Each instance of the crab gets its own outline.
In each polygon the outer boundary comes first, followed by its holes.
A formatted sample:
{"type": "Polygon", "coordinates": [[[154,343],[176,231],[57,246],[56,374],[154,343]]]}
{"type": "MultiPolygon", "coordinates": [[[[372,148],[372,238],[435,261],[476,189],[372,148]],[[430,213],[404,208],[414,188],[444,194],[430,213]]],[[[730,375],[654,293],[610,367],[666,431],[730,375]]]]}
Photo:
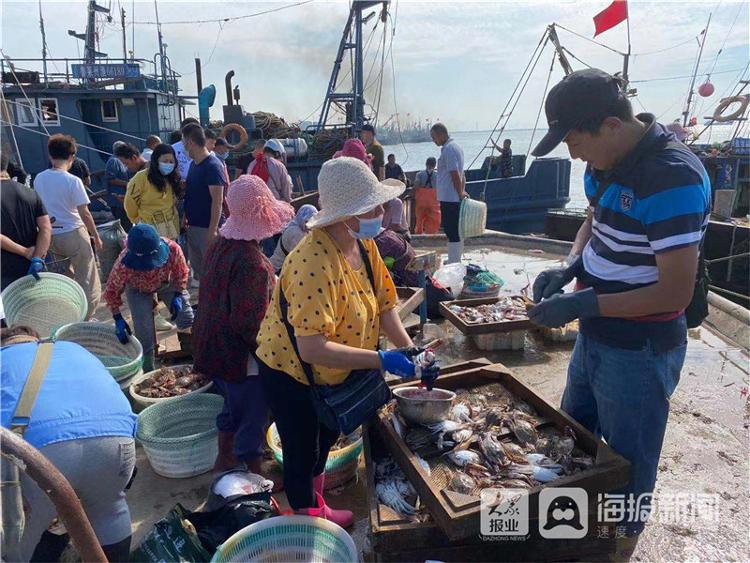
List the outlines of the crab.
{"type": "Polygon", "coordinates": [[[470,475],[461,471],[457,471],[453,476],[448,486],[449,490],[462,494],[469,495],[474,491],[477,485],[476,480],[470,475]]]}
{"type": "Polygon", "coordinates": [[[479,440],[479,448],[483,455],[488,465],[496,470],[500,467],[504,466],[510,463],[502,444],[496,440],[494,436],[491,433],[487,432],[482,434],[479,440]]]}
{"type": "Polygon", "coordinates": [[[471,450],[461,450],[457,451],[452,451],[445,454],[448,459],[458,467],[464,467],[470,464],[486,469],[481,464],[481,457],[475,452],[471,450]]]}
{"type": "Polygon", "coordinates": [[[473,422],[471,415],[471,409],[466,403],[460,402],[453,406],[450,411],[449,415],[451,419],[455,421],[460,423],[464,422],[469,423],[473,422]]]}
{"type": "Polygon", "coordinates": [[[383,504],[400,514],[411,516],[415,515],[417,512],[416,504],[417,494],[413,487],[408,482],[398,479],[380,481],[375,487],[378,498],[383,504]],[[411,496],[415,499],[415,504],[411,505],[406,499],[411,496]]]}
{"type": "Polygon", "coordinates": [[[503,424],[509,427],[518,441],[525,447],[533,447],[536,443],[538,439],[538,434],[533,425],[522,417],[514,414],[510,419],[504,419],[503,424]]]}

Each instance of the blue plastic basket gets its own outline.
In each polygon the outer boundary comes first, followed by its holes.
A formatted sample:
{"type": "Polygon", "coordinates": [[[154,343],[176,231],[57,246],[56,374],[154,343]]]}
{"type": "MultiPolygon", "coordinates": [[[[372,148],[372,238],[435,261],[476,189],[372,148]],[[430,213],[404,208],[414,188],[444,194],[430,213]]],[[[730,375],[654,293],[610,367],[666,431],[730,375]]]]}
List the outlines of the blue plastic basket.
{"type": "Polygon", "coordinates": [[[356,547],[350,535],[335,523],[319,518],[299,515],[274,517],[248,526],[237,532],[218,547],[211,561],[213,563],[236,562],[318,562],[322,563],[343,562],[355,562],[359,559],[356,547]]]}

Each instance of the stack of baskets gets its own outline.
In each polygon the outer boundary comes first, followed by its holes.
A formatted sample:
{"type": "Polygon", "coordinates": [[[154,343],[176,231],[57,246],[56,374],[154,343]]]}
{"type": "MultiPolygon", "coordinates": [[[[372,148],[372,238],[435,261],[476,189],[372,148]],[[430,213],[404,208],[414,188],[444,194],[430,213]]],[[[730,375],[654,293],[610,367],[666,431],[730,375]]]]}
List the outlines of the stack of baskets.
{"type": "Polygon", "coordinates": [[[211,562],[218,563],[241,561],[283,562],[294,561],[312,561],[324,563],[333,562],[350,562],[359,560],[359,555],[352,537],[338,525],[330,521],[309,516],[295,515],[274,517],[253,524],[238,531],[217,548],[211,562]]]}
{"type": "MultiPolygon", "coordinates": [[[[213,386],[213,380],[199,388],[184,394],[171,397],[157,398],[149,397],[139,394],[136,390],[136,386],[151,377],[157,374],[161,370],[155,370],[150,372],[137,374],[130,382],[129,387],[129,393],[134,402],[138,410],[145,408],[151,405],[167,401],[179,400],[190,395],[205,392],[213,386]]],[[[184,364],[178,365],[168,366],[173,369],[177,369],[191,366],[184,364]]]]}
{"type": "MultiPolygon", "coordinates": [[[[340,449],[331,451],[326,462],[325,471],[326,476],[325,485],[326,490],[338,487],[346,483],[356,475],[363,448],[363,441],[361,435],[361,429],[355,431],[360,433],[355,441],[340,449]]],[[[274,422],[267,431],[267,442],[273,453],[275,458],[279,465],[283,465],[283,454],[281,441],[274,422]]]]}
{"type": "Polygon", "coordinates": [[[79,322],[66,325],[58,329],[53,336],[55,341],[69,341],[77,343],[94,355],[102,362],[123,390],[127,388],[132,380],[141,373],[143,354],[142,346],[136,338],[131,336],[127,344],[122,344],[117,337],[114,326],[102,323],[88,322],[79,322]]]}
{"type": "Polygon", "coordinates": [[[223,397],[214,394],[200,393],[183,397],[176,401],[167,401],[151,405],[138,415],[136,437],[142,444],[153,470],[161,476],[172,478],[185,478],[199,475],[208,471],[212,468],[218,452],[218,431],[216,425],[216,416],[221,412],[224,402],[223,397]]]}
{"type": "Polygon", "coordinates": [[[8,326],[30,326],[43,338],[47,338],[58,328],[69,323],[76,323],[84,320],[88,311],[88,304],[85,293],[77,282],[61,274],[42,272],[38,281],[31,276],[24,276],[7,286],[1,295],[8,326]]]}

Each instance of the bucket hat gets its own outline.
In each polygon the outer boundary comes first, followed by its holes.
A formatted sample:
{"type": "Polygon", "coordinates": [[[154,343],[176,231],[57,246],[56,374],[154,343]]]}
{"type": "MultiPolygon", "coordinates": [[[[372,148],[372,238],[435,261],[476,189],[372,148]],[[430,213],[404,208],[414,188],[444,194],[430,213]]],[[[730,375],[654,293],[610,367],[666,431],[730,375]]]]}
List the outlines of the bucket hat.
{"type": "Polygon", "coordinates": [[[260,241],[281,232],[294,216],[294,209],[290,204],[276,199],[264,181],[258,176],[244,174],[230,184],[227,195],[227,199],[230,215],[226,222],[219,230],[222,236],[229,239],[260,241]]]}
{"type": "Polygon", "coordinates": [[[152,225],[141,223],[132,227],[128,234],[127,241],[127,250],[121,261],[125,266],[134,270],[143,271],[149,271],[163,266],[167,262],[170,252],[169,247],[165,241],[161,239],[157,231],[152,225]]]}
{"type": "Polygon", "coordinates": [[[318,177],[319,200],[321,211],[314,215],[306,225],[310,229],[326,226],[367,212],[402,194],[406,185],[398,180],[390,179],[380,182],[365,163],[355,158],[342,156],[324,163],[318,177]]]}

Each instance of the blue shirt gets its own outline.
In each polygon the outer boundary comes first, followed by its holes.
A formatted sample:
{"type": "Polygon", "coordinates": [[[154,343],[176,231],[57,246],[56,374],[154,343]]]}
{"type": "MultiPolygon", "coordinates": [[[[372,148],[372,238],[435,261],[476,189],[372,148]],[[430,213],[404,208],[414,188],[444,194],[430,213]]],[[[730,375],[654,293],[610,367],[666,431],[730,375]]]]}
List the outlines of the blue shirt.
{"type": "MultiPolygon", "coordinates": [[[[638,119],[648,124],[648,129],[634,149],[612,170],[605,173],[588,169],[584,178],[586,194],[590,201],[594,197],[602,180],[611,182],[602,195],[594,212],[591,237],[583,252],[584,271],[578,280],[600,293],[618,293],[650,285],[658,281],[657,254],[700,244],[709,221],[711,194],[710,180],[700,160],[650,114],[639,114],[638,119]]],[[[643,318],[638,320],[606,318],[587,319],[581,322],[581,332],[615,347],[641,349],[649,340],[658,349],[669,349],[685,341],[685,320],[681,314],[667,320],[643,318]]]]}
{"type": "Polygon", "coordinates": [[[186,181],[186,190],[184,202],[184,208],[188,224],[195,227],[208,228],[210,223],[212,200],[208,186],[222,186],[226,191],[227,185],[224,162],[214,155],[210,155],[198,164],[191,162],[186,181]]]}
{"type": "Polygon", "coordinates": [[[127,182],[129,178],[128,168],[116,157],[110,157],[105,166],[104,181],[108,194],[106,201],[110,207],[118,207],[122,208],[124,204],[113,196],[118,195],[124,196],[126,192],[126,186],[120,186],[110,185],[110,179],[122,180],[127,182]]]}
{"type": "MultiPolygon", "coordinates": [[[[132,437],[135,432],[136,418],[127,399],[111,375],[100,361],[78,344],[63,341],[55,343],[47,372],[31,412],[31,420],[23,437],[37,449],[56,442],[105,436],[132,437]]],[[[37,349],[38,343],[23,343],[3,347],[0,351],[2,386],[0,390],[0,412],[3,427],[9,428],[16,406],[33,363],[37,349]]]]}

